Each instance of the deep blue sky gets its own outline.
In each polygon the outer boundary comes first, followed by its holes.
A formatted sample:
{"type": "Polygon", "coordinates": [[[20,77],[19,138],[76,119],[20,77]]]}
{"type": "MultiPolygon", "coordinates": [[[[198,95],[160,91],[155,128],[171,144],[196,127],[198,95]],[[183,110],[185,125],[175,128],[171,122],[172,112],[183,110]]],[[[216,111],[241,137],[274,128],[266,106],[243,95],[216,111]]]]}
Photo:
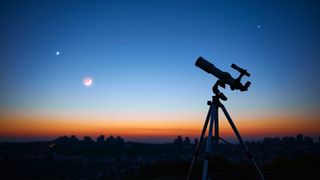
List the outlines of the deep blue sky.
{"type": "Polygon", "coordinates": [[[225,91],[230,100],[226,103],[233,111],[266,115],[272,113],[279,114],[293,112],[318,115],[320,96],[319,64],[320,56],[320,8],[319,3],[310,1],[102,1],[0,1],[0,81],[0,107],[2,112],[26,110],[31,113],[40,112],[57,112],[61,113],[76,112],[112,112],[125,113],[129,111],[148,111],[162,113],[206,112],[205,102],[211,95],[211,87],[216,79],[194,66],[197,56],[203,56],[223,70],[231,72],[232,76],[237,76],[236,72],[229,67],[233,63],[248,69],[251,74],[252,87],[244,93],[225,91]],[[85,88],[81,80],[86,76],[91,76],[95,82],[91,88],[85,88]],[[58,57],[56,51],[61,53],[58,57]]]}

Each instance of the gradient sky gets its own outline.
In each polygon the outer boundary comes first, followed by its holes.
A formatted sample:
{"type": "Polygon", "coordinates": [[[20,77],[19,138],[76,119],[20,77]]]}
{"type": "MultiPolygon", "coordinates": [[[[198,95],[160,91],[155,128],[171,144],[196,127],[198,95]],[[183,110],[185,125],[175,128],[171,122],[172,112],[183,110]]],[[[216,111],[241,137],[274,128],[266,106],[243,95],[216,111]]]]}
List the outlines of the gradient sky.
{"type": "MultiPolygon", "coordinates": [[[[246,92],[223,90],[229,99],[225,104],[243,136],[249,138],[303,134],[314,136],[320,135],[320,79],[320,34],[320,4],[313,1],[165,1],[79,1],[72,0],[66,1],[20,1],[9,0],[0,2],[0,10],[0,140],[22,140],[49,139],[57,136],[74,134],[78,136],[89,135],[94,137],[100,134],[122,136],[129,140],[148,141],[167,141],[178,135],[195,137],[199,135],[208,107],[205,102],[211,99],[211,87],[217,79],[194,66],[196,59],[201,55],[222,70],[230,72],[235,78],[238,74],[229,66],[233,63],[245,68],[251,73],[251,78],[243,78],[252,82],[251,88],[246,92]],[[89,76],[93,78],[93,84],[90,88],[83,85],[82,79],[89,76]]],[[[222,135],[231,136],[231,132],[222,115],[222,135]]]]}

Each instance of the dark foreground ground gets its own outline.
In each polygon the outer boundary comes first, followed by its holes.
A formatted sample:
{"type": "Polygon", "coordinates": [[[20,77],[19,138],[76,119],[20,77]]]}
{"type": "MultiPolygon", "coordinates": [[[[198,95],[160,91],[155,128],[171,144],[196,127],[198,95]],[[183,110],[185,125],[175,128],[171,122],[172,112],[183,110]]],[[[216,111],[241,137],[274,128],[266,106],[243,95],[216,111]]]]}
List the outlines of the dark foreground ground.
{"type": "MultiPolygon", "coordinates": [[[[0,143],[0,179],[185,179],[188,171],[195,144],[188,139],[177,138],[173,143],[161,144],[147,144],[131,142],[124,142],[122,138],[116,138],[110,137],[106,139],[102,136],[96,142],[87,137],[81,141],[73,136],[71,137],[61,137],[53,141],[47,142],[13,143],[0,143]]],[[[247,142],[248,147],[252,151],[266,178],[283,180],[288,179],[320,179],[320,142],[314,142],[311,138],[300,136],[295,137],[273,138],[266,138],[258,142],[247,142]]],[[[209,165],[209,174],[212,179],[259,179],[253,166],[242,153],[238,151],[239,145],[235,145],[235,148],[229,145],[220,143],[215,149],[215,153],[211,159],[209,165]]],[[[192,174],[192,179],[200,179],[201,177],[203,162],[203,157],[201,154],[192,174]]]]}

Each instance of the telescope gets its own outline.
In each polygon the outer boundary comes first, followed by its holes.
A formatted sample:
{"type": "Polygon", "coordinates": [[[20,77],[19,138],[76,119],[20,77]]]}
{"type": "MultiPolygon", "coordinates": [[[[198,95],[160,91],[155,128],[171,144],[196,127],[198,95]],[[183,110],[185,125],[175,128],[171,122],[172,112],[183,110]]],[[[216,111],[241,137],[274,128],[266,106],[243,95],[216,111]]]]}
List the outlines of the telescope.
{"type": "Polygon", "coordinates": [[[220,82],[218,84],[222,87],[224,88],[226,83],[227,84],[229,85],[231,90],[234,90],[247,91],[251,83],[250,81],[247,81],[244,86],[241,82],[241,78],[244,76],[246,76],[250,77],[250,73],[247,72],[247,70],[243,69],[238,66],[234,64],[231,65],[232,68],[236,70],[240,73],[239,77],[235,79],[227,72],[222,71],[216,67],[211,63],[206,60],[202,57],[199,57],[196,62],[195,65],[206,72],[213,75],[213,76],[217,77],[220,82]]]}
{"type": "MultiPolygon", "coordinates": [[[[246,70],[234,64],[231,65],[231,67],[239,72],[240,74],[238,78],[234,78],[227,72],[222,71],[209,62],[200,56],[195,63],[196,66],[208,73],[218,78],[215,84],[213,85],[212,90],[214,94],[211,101],[207,101],[207,105],[210,105],[206,119],[204,123],[199,142],[198,142],[194,153],[192,159],[189,171],[186,180],[190,180],[192,170],[195,165],[199,155],[199,153],[203,148],[204,140],[207,135],[204,156],[204,163],[203,167],[202,180],[207,180],[207,178],[211,173],[208,174],[209,168],[209,161],[211,161],[212,153],[214,148],[212,147],[218,145],[219,141],[222,141],[227,144],[232,145],[231,143],[224,139],[219,136],[219,108],[221,108],[224,114],[237,138],[246,155],[251,160],[259,175],[262,180],[265,180],[264,176],[250,151],[248,149],[233,121],[224,105],[220,100],[225,101],[227,100],[227,97],[219,90],[219,86],[225,88],[225,85],[228,84],[232,90],[247,91],[251,83],[247,81],[244,86],[241,82],[241,78],[244,76],[250,76],[250,73],[246,70]],[[208,125],[209,127],[208,133],[207,133],[208,125]]],[[[240,152],[244,152],[243,151],[239,150],[240,152]]]]}

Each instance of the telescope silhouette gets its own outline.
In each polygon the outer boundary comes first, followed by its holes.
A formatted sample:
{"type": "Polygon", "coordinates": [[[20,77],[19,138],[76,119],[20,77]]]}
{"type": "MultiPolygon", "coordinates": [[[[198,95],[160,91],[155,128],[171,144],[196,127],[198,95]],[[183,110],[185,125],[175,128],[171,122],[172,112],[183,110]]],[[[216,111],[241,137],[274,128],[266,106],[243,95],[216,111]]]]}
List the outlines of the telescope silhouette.
{"type": "Polygon", "coordinates": [[[203,70],[208,73],[218,78],[212,89],[214,96],[212,96],[212,100],[207,102],[207,104],[209,107],[208,113],[202,129],[199,142],[196,147],[195,151],[193,155],[189,171],[186,179],[189,180],[194,166],[198,158],[199,153],[204,143],[205,139],[206,132],[209,126],[205,148],[204,161],[202,177],[202,180],[207,180],[209,167],[209,161],[212,156],[213,146],[217,146],[220,141],[231,145],[231,143],[224,139],[219,135],[219,108],[221,108],[238,140],[246,155],[252,162],[257,172],[262,180],[265,180],[264,176],[261,171],[257,163],[242,138],[227,110],[220,100],[225,101],[227,100],[227,97],[219,90],[219,86],[224,88],[227,83],[233,91],[236,89],[242,91],[247,91],[251,83],[247,81],[244,86],[240,81],[243,76],[250,76],[250,73],[236,65],[232,63],[231,67],[236,70],[240,73],[239,77],[235,79],[229,73],[222,71],[209,62],[200,56],[196,61],[195,65],[203,70]]]}

